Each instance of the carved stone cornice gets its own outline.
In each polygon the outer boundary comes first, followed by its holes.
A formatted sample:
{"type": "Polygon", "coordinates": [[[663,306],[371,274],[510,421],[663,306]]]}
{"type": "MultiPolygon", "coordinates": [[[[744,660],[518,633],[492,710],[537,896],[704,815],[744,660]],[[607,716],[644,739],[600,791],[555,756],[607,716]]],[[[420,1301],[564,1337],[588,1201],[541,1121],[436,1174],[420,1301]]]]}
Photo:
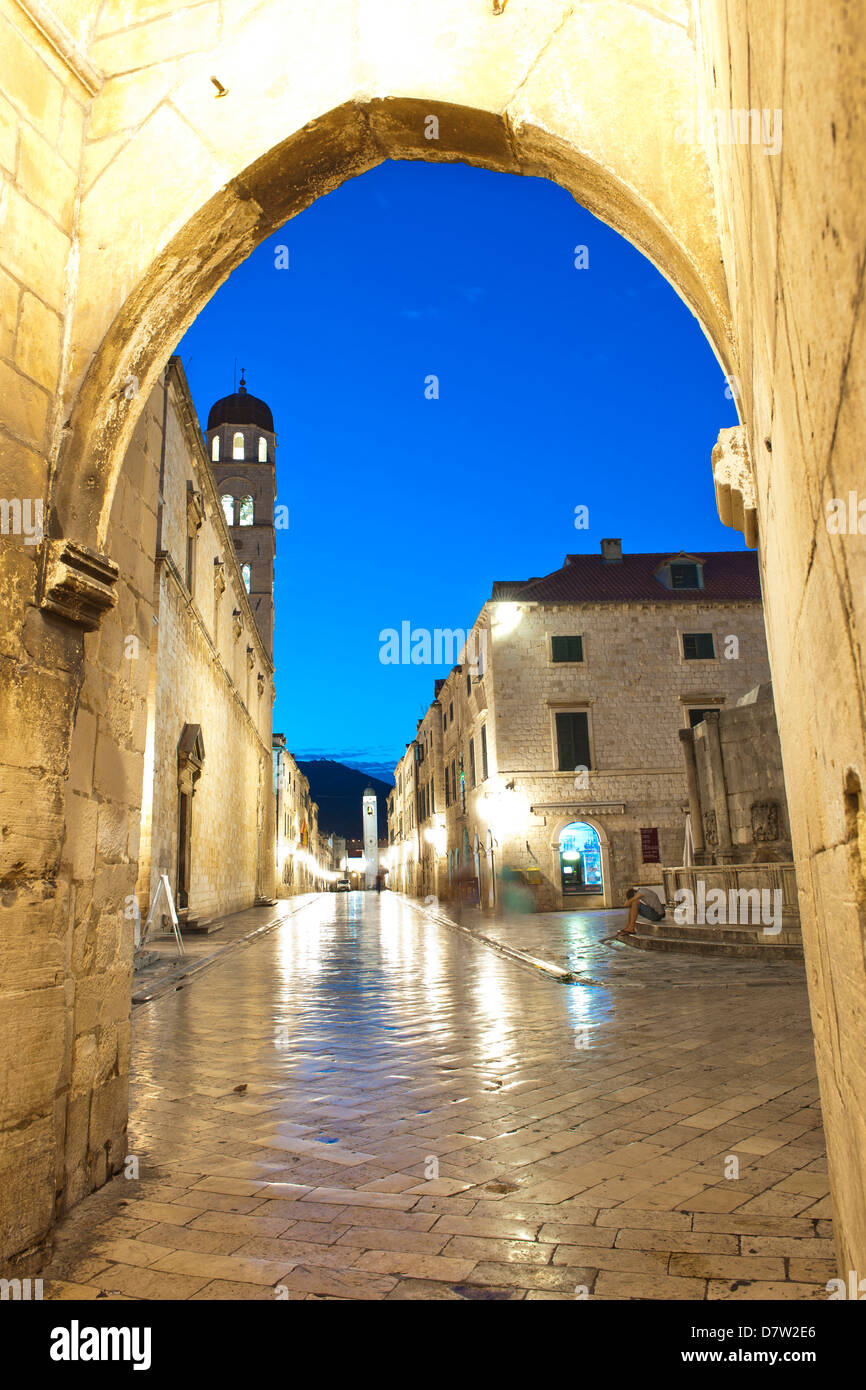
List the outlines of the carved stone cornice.
{"type": "Polygon", "coordinates": [[[87,632],[97,629],[104,613],[117,604],[116,584],[119,574],[118,566],[109,558],[67,539],[48,539],[44,543],[43,565],[39,599],[40,607],[80,626],[87,632]]]}
{"type": "Polygon", "coordinates": [[[758,542],[758,533],[756,491],[747,435],[744,425],[721,430],[712,452],[712,462],[717,510],[723,524],[741,532],[748,547],[755,548],[758,542]]]}

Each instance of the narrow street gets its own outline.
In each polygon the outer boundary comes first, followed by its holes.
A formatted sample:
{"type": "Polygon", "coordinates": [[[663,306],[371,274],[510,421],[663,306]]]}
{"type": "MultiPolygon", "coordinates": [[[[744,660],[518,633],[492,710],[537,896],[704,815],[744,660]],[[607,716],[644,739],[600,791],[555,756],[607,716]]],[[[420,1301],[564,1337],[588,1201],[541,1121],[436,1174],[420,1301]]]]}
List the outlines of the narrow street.
{"type": "Polygon", "coordinates": [[[320,894],[275,929],[232,951],[207,971],[135,1009],[129,1171],[80,1204],[59,1226],[55,1256],[44,1272],[46,1298],[631,1299],[823,1299],[835,1266],[805,981],[786,967],[772,984],[762,963],[715,961],[696,987],[685,982],[693,960],[617,956],[615,972],[604,977],[601,945],[590,943],[592,984],[562,984],[425,915],[396,894],[320,894]]]}

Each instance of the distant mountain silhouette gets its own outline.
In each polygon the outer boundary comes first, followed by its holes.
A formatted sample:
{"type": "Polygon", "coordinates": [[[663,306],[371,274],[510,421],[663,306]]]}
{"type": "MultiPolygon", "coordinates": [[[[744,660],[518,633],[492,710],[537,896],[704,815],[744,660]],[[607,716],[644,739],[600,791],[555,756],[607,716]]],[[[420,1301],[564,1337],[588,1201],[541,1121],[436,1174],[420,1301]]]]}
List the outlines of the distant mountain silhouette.
{"type": "Polygon", "coordinates": [[[359,839],[362,835],[362,797],[367,786],[372,786],[377,795],[378,823],[378,835],[380,839],[387,838],[387,796],[393,788],[387,783],[370,775],[366,772],[329,759],[313,759],[304,761],[297,760],[297,765],[309,781],[312,799],[318,803],[319,811],[318,821],[320,833],[342,836],[348,839],[359,839]]]}

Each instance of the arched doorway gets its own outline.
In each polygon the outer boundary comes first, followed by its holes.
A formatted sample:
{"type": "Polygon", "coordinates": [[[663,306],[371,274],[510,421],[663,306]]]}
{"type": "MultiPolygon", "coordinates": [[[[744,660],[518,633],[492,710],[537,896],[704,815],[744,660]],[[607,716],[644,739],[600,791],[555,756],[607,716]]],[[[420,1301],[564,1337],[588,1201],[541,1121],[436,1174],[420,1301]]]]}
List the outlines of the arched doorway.
{"type": "Polygon", "coordinates": [[[589,897],[597,897],[604,894],[604,885],[601,841],[598,831],[586,822],[573,821],[559,832],[558,846],[559,882],[565,906],[571,901],[575,905],[589,897]]]}

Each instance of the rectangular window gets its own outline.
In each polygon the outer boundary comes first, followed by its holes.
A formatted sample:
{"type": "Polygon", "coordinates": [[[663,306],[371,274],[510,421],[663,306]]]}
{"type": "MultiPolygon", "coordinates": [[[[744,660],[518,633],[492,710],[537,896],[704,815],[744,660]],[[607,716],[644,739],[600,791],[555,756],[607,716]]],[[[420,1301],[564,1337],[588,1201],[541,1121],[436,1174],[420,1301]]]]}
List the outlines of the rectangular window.
{"type": "Polygon", "coordinates": [[[449,705],[449,719],[451,724],[453,725],[454,716],[453,699],[449,705]]]}
{"type": "Polygon", "coordinates": [[[683,633],[683,654],[685,659],[692,660],[698,660],[715,659],[713,633],[683,633]]]}
{"type": "Polygon", "coordinates": [[[558,768],[562,771],[572,771],[578,767],[590,768],[589,736],[588,731],[588,716],[586,712],[557,712],[555,717],[557,742],[558,768]]]}
{"type": "Polygon", "coordinates": [[[474,739],[469,739],[469,758],[470,780],[470,788],[474,788],[476,784],[475,757],[475,752],[474,739]]]}
{"type": "Polygon", "coordinates": [[[640,830],[642,858],[643,863],[660,863],[659,832],[657,828],[643,828],[640,830]]]}
{"type": "Polygon", "coordinates": [[[466,689],[467,697],[471,696],[471,673],[467,673],[466,680],[466,689]]]}
{"type": "Polygon", "coordinates": [[[445,803],[446,809],[450,804],[450,780],[448,767],[446,765],[445,774],[445,803]]]}
{"type": "Polygon", "coordinates": [[[699,589],[699,578],[697,565],[692,563],[672,563],[670,569],[672,589],[699,589]]]}
{"type": "Polygon", "coordinates": [[[552,662],[583,662],[582,635],[572,636],[552,636],[552,662]]]}
{"type": "Polygon", "coordinates": [[[690,727],[694,728],[703,721],[705,715],[712,712],[716,712],[715,709],[694,708],[688,710],[689,721],[690,727]]]}
{"type": "Polygon", "coordinates": [[[457,792],[457,777],[456,760],[453,760],[451,766],[451,790],[452,800],[456,802],[457,792]]]}
{"type": "Polygon", "coordinates": [[[429,786],[430,810],[431,813],[435,813],[435,782],[431,779],[429,786]]]}
{"type": "Polygon", "coordinates": [[[196,534],[187,537],[186,568],[186,583],[190,595],[194,595],[195,585],[195,556],[196,534]]]}
{"type": "Polygon", "coordinates": [[[488,759],[487,744],[486,725],[482,725],[480,733],[481,745],[482,782],[488,778],[488,759]]]}

